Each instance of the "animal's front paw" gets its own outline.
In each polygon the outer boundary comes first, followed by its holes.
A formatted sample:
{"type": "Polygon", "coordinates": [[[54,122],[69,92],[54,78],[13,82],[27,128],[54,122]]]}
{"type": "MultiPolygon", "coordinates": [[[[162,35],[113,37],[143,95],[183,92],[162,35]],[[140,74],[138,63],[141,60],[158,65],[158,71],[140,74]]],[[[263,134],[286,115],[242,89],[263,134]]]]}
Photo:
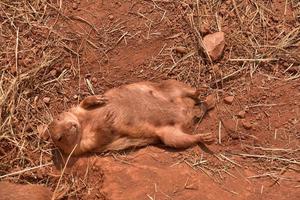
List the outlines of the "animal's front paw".
{"type": "Polygon", "coordinates": [[[104,95],[95,95],[93,96],[89,96],[84,99],[80,104],[81,107],[85,109],[92,109],[96,107],[103,106],[108,102],[107,96],[106,98],[104,95]]]}
{"type": "Polygon", "coordinates": [[[212,144],[215,140],[215,139],[212,134],[213,133],[207,133],[203,134],[199,134],[200,140],[200,142],[207,144],[212,144]]]}
{"type": "Polygon", "coordinates": [[[103,95],[95,95],[95,104],[99,105],[103,105],[107,103],[108,102],[108,98],[103,95]]]}

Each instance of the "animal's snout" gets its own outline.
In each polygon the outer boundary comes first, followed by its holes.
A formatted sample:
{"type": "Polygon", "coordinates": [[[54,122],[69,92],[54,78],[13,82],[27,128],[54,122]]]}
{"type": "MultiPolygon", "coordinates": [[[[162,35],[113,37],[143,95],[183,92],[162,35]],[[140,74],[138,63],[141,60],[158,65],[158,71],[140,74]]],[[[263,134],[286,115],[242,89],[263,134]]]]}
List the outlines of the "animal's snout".
{"type": "Polygon", "coordinates": [[[56,141],[61,141],[63,136],[62,133],[56,133],[52,135],[52,138],[56,141]]]}

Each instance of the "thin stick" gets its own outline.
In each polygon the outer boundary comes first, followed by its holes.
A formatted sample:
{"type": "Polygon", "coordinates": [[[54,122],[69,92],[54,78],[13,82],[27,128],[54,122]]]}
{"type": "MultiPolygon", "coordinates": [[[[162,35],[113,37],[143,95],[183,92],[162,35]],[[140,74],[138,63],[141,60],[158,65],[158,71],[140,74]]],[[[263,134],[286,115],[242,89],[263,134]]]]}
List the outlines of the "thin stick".
{"type": "Polygon", "coordinates": [[[240,16],[239,12],[237,8],[236,2],[237,1],[233,0],[232,1],[234,8],[235,11],[240,23],[240,25],[243,25],[243,23],[240,16]]]}
{"type": "Polygon", "coordinates": [[[243,157],[258,158],[262,158],[276,160],[290,163],[300,165],[300,162],[299,161],[290,159],[284,158],[273,156],[269,156],[257,154],[256,155],[254,154],[235,154],[233,155],[238,155],[243,157]]]}
{"type": "Polygon", "coordinates": [[[220,120],[219,122],[218,135],[218,143],[221,144],[221,130],[222,124],[220,120]]]}
{"type": "Polygon", "coordinates": [[[171,73],[177,65],[181,62],[194,55],[195,53],[195,51],[193,51],[189,53],[184,56],[180,59],[178,60],[179,61],[174,64],[172,64],[174,65],[170,68],[169,73],[171,73]]]}
{"type": "Polygon", "coordinates": [[[149,199],[151,200],[155,200],[155,194],[154,197],[152,197],[148,194],[146,194],[149,199]]]}
{"type": "Polygon", "coordinates": [[[105,49],[105,53],[107,53],[112,50],[121,42],[124,37],[125,39],[125,36],[129,33],[127,32],[123,33],[122,35],[112,47],[106,50],[105,49]]]}
{"type": "Polygon", "coordinates": [[[16,40],[15,55],[15,64],[17,76],[19,74],[18,71],[19,71],[18,68],[18,53],[19,39],[19,27],[17,30],[16,36],[16,40]]]}
{"type": "Polygon", "coordinates": [[[93,86],[89,79],[85,79],[86,81],[87,86],[90,92],[94,95],[95,95],[94,88],[93,90],[93,86]]]}
{"type": "MultiPolygon", "coordinates": [[[[258,147],[247,145],[244,146],[247,147],[254,149],[259,149],[265,151],[278,151],[291,152],[295,152],[300,151],[299,147],[298,149],[291,149],[275,148],[270,148],[258,147]]],[[[277,130],[276,128],[275,130],[277,130]]]]}
{"type": "Polygon", "coordinates": [[[30,171],[40,168],[52,165],[54,163],[48,163],[46,164],[45,164],[29,168],[24,169],[20,171],[15,172],[1,176],[0,175],[0,179],[11,176],[17,175],[30,171]]]}
{"type": "Polygon", "coordinates": [[[233,164],[241,168],[242,168],[242,166],[236,162],[230,159],[224,155],[222,154],[220,154],[221,157],[233,164]]]}
{"type": "Polygon", "coordinates": [[[285,0],[284,14],[285,16],[287,12],[287,8],[288,0],[285,0]]]}
{"type": "Polygon", "coordinates": [[[241,61],[256,62],[265,62],[274,61],[278,61],[278,59],[274,58],[264,58],[266,59],[262,58],[257,58],[253,59],[245,58],[238,58],[234,59],[227,59],[230,61],[241,61]]]}
{"type": "Polygon", "coordinates": [[[267,107],[278,106],[282,106],[287,104],[285,103],[282,103],[278,104],[261,104],[249,105],[248,108],[263,107],[267,107]]]}
{"type": "Polygon", "coordinates": [[[213,84],[215,84],[223,81],[237,74],[247,68],[245,67],[243,67],[238,70],[234,71],[234,72],[223,77],[222,78],[217,80],[212,83],[213,84]]]}
{"type": "Polygon", "coordinates": [[[277,138],[277,133],[278,129],[275,129],[274,134],[274,140],[278,139],[277,138]]]}
{"type": "Polygon", "coordinates": [[[260,193],[263,194],[264,189],[264,185],[261,185],[261,188],[260,193]]]}
{"type": "Polygon", "coordinates": [[[283,73],[286,73],[294,64],[293,62],[289,67],[284,70],[283,73]]]}
{"type": "Polygon", "coordinates": [[[99,34],[99,31],[98,30],[93,24],[86,20],[78,16],[70,16],[72,17],[68,17],[73,20],[77,20],[87,24],[88,25],[98,34],[99,34]]]}
{"type": "Polygon", "coordinates": [[[75,150],[78,145],[79,144],[76,144],[71,152],[68,157],[65,164],[60,177],[57,184],[52,196],[51,200],[55,200],[56,198],[56,193],[58,188],[61,181],[67,165],[71,156],[75,150]]]}

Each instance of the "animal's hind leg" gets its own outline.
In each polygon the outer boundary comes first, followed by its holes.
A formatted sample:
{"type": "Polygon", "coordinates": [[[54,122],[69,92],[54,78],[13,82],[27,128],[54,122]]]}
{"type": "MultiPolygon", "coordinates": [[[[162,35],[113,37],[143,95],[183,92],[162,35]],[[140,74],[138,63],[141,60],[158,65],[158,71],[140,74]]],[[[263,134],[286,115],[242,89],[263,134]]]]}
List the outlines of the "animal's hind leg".
{"type": "Polygon", "coordinates": [[[199,143],[204,143],[208,144],[213,143],[214,139],[211,133],[203,134],[197,134],[193,135],[187,134],[182,131],[178,128],[171,126],[168,126],[159,128],[157,132],[159,137],[164,144],[171,147],[178,148],[187,148],[195,145],[199,143]]]}

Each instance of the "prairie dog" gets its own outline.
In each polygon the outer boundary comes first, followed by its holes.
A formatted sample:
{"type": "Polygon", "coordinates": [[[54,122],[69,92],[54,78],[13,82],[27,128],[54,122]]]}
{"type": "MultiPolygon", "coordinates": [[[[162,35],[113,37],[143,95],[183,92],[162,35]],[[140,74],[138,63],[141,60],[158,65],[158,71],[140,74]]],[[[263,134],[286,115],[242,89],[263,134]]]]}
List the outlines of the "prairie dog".
{"type": "Polygon", "coordinates": [[[193,121],[195,114],[195,110],[200,108],[194,105],[198,103],[198,91],[183,83],[173,80],[167,80],[160,83],[146,82],[140,82],[121,86],[117,88],[110,89],[102,95],[96,95],[87,97],[77,106],[72,108],[68,111],[64,112],[51,122],[48,128],[50,136],[57,147],[61,149],[64,153],[69,154],[74,149],[73,155],[78,155],[87,152],[100,152],[112,150],[122,150],[130,147],[143,146],[156,143],[161,142],[168,146],[176,148],[186,148],[194,145],[198,143],[210,143],[214,140],[211,133],[190,135],[184,132],[184,128],[193,121]],[[77,143],[76,150],[74,148],[77,143]]]}
{"type": "Polygon", "coordinates": [[[0,200],[51,200],[52,196],[52,192],[47,188],[43,186],[39,185],[24,185],[11,183],[6,181],[2,181],[1,183],[0,181],[0,200]]]}

